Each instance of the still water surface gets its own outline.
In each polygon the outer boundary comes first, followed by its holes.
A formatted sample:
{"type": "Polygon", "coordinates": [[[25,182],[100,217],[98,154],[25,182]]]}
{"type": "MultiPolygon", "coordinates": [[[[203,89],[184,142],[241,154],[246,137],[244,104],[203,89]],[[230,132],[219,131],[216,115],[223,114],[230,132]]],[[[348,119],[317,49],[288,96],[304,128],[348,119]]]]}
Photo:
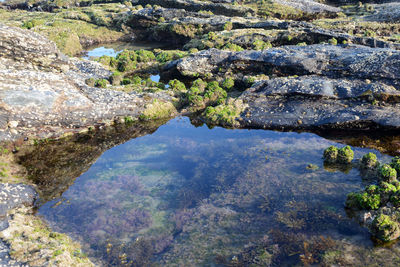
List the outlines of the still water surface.
{"type": "MultiPolygon", "coordinates": [[[[152,134],[134,139],[107,151],[59,198],[44,204],[38,212],[55,230],[67,233],[82,243],[86,252],[104,265],[155,266],[240,266],[252,264],[260,265],[291,266],[306,262],[320,263],[330,257],[346,257],[346,253],[369,253],[373,246],[366,231],[347,216],[343,206],[347,193],[360,189],[364,186],[358,171],[350,168],[342,171],[324,168],[321,156],[324,148],[335,143],[310,133],[286,133],[262,130],[234,130],[192,126],[188,117],[172,119],[152,134]],[[314,164],[319,168],[315,170],[307,169],[308,164],[314,164]]],[[[370,150],[355,148],[355,156],[359,157],[370,150]]]]}

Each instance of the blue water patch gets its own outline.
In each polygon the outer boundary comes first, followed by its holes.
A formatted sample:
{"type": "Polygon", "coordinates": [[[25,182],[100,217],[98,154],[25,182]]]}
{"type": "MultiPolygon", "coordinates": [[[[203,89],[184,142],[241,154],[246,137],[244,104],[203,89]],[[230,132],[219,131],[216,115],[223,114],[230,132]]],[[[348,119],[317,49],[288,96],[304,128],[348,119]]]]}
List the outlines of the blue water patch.
{"type": "MultiPolygon", "coordinates": [[[[342,146],[311,133],[280,132],[261,130],[233,130],[216,127],[211,129],[205,125],[193,126],[187,117],[172,119],[152,134],[136,138],[108,150],[58,198],[45,204],[39,209],[39,213],[55,230],[67,233],[82,243],[85,251],[91,256],[101,260],[106,265],[126,265],[121,260],[121,255],[134,266],[215,266],[232,264],[237,261],[237,266],[250,265],[252,257],[257,266],[267,266],[273,262],[276,266],[292,266],[302,263],[302,255],[312,248],[316,260],[322,261],[322,255],[330,250],[346,253],[345,244],[357,242],[358,253],[370,251],[372,243],[367,232],[347,216],[343,206],[347,193],[363,189],[363,182],[358,170],[351,167],[341,170],[324,165],[321,157],[324,149],[331,144],[342,146]]],[[[356,148],[355,152],[356,158],[370,150],[356,148]]]]}

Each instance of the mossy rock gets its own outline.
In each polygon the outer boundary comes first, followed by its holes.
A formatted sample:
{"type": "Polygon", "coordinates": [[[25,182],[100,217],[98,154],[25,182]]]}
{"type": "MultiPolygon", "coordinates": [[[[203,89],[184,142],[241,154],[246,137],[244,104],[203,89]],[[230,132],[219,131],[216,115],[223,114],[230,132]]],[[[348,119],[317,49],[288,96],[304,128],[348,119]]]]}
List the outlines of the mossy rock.
{"type": "Polygon", "coordinates": [[[323,157],[325,162],[330,163],[336,163],[338,155],[338,148],[334,146],[331,146],[324,150],[323,157]]]}
{"type": "Polygon", "coordinates": [[[354,153],[350,146],[346,146],[338,150],[337,161],[339,163],[346,164],[351,163],[354,158],[354,153]]]}
{"type": "Polygon", "coordinates": [[[346,207],[351,209],[358,210],[364,209],[369,210],[375,210],[379,208],[381,204],[381,198],[379,194],[371,194],[367,192],[363,192],[357,193],[352,192],[347,195],[346,204],[345,202],[346,207]]]}
{"type": "Polygon", "coordinates": [[[389,165],[388,164],[384,164],[379,168],[378,172],[380,180],[386,182],[390,183],[396,181],[397,179],[397,174],[396,170],[389,165]]]}
{"type": "Polygon", "coordinates": [[[393,158],[390,164],[391,167],[395,169],[399,174],[400,170],[400,157],[397,156],[393,158]]]}
{"type": "Polygon", "coordinates": [[[367,169],[371,169],[375,168],[378,164],[377,155],[371,152],[364,155],[361,160],[362,167],[367,169]]]}
{"type": "Polygon", "coordinates": [[[400,237],[400,230],[398,222],[394,221],[390,216],[382,214],[380,214],[373,220],[371,228],[372,235],[376,238],[382,241],[387,242],[395,240],[400,237]]]}

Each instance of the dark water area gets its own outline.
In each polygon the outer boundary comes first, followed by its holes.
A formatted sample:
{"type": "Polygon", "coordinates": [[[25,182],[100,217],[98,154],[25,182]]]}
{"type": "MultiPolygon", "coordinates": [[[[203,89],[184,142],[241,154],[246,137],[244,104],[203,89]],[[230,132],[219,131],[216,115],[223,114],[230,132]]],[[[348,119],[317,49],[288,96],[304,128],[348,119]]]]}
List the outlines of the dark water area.
{"type": "MultiPolygon", "coordinates": [[[[288,266],[308,264],[325,264],[340,261],[360,265],[372,255],[377,263],[382,256],[388,262],[387,255],[396,256],[397,245],[387,248],[375,248],[367,231],[346,215],[344,204],[347,193],[361,189],[365,186],[358,170],[354,168],[339,170],[322,165],[322,152],[326,147],[335,143],[310,133],[279,132],[262,130],[234,130],[193,126],[187,117],[172,119],[152,134],[136,138],[108,150],[58,198],[43,204],[38,212],[54,230],[66,233],[82,243],[85,251],[99,263],[108,266],[247,266],[288,266]]],[[[356,158],[372,150],[354,147],[356,158]]],[[[386,156],[376,153],[381,160],[388,160],[386,156]]]]}

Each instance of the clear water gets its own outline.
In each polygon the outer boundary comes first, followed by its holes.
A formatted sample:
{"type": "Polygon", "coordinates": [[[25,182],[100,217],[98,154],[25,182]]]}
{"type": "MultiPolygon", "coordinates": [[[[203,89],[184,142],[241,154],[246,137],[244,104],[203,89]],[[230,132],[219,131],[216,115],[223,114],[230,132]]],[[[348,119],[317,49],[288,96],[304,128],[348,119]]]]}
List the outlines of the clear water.
{"type": "MultiPolygon", "coordinates": [[[[346,215],[343,205],[347,193],[360,189],[364,186],[357,169],[339,170],[324,168],[321,156],[324,148],[335,143],[310,133],[288,133],[260,130],[234,130],[192,126],[188,118],[177,118],[160,127],[155,133],[128,141],[107,151],[58,198],[43,205],[38,212],[55,230],[67,233],[82,243],[86,252],[103,265],[154,266],[244,266],[252,264],[256,266],[290,266],[309,263],[318,264],[339,256],[339,260],[361,265],[372,256],[377,263],[379,257],[387,258],[386,253],[393,256],[392,248],[374,248],[367,232],[346,215]],[[310,163],[319,166],[317,170],[306,169],[310,163]]],[[[355,148],[355,153],[358,157],[370,150],[355,148]]]]}
{"type": "Polygon", "coordinates": [[[135,43],[117,42],[113,42],[113,43],[97,45],[96,46],[88,47],[82,58],[86,59],[90,59],[92,57],[100,57],[105,55],[113,57],[115,57],[125,49],[134,50],[145,49],[149,49],[162,48],[163,46],[162,44],[158,43],[135,43]]]}

